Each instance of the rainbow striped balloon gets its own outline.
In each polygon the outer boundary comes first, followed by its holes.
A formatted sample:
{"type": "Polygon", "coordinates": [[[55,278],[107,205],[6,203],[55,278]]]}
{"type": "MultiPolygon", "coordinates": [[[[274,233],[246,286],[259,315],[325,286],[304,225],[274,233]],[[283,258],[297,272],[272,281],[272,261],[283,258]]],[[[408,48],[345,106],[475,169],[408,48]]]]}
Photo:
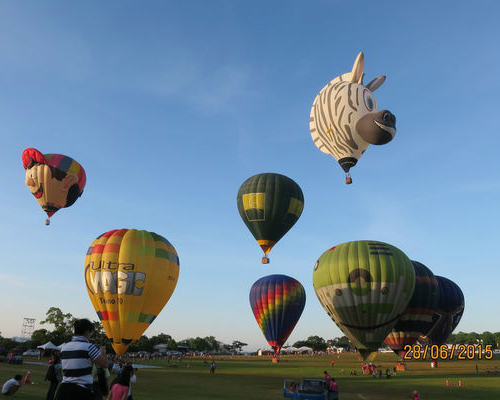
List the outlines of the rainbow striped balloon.
{"type": "Polygon", "coordinates": [[[303,311],[305,305],[306,297],[305,291],[300,282],[286,275],[270,275],[257,280],[251,287],[249,298],[251,307],[258,324],[270,346],[274,349],[276,358],[279,354],[282,346],[290,335],[298,321],[303,311]]]}
{"type": "Polygon", "coordinates": [[[95,239],[89,248],[85,260],[85,281],[88,293],[108,338],[112,341],[113,348],[118,355],[123,354],[131,343],[137,341],[165,306],[176,287],[179,273],[179,259],[175,249],[167,239],[153,232],[131,229],[120,229],[107,232],[95,239]]]}

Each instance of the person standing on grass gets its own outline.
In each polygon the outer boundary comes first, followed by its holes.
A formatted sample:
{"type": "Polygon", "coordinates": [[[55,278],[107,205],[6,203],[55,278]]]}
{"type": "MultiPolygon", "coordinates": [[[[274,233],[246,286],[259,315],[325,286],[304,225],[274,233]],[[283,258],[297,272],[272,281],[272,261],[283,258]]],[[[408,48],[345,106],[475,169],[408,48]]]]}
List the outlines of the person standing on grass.
{"type": "Polygon", "coordinates": [[[331,400],[338,400],[338,384],[333,377],[332,377],[329,382],[328,386],[329,398],[331,400]]]}
{"type": "Polygon", "coordinates": [[[62,366],[60,358],[58,354],[53,355],[45,377],[45,380],[49,381],[50,383],[49,389],[46,396],[46,400],[53,400],[58,386],[62,380],[62,366]]]}
{"type": "Polygon", "coordinates": [[[108,366],[108,361],[106,357],[106,351],[104,345],[100,349],[89,341],[95,329],[94,325],[87,319],[80,319],[74,321],[74,335],[71,341],[63,345],[60,356],[62,361],[63,380],[59,387],[55,400],[93,400],[92,386],[93,388],[92,363],[104,368],[108,366]]]}
{"type": "Polygon", "coordinates": [[[414,390],[412,396],[412,400],[420,400],[420,398],[418,392],[419,391],[414,390]]]}
{"type": "Polygon", "coordinates": [[[214,374],[215,372],[216,366],[215,361],[211,361],[213,362],[210,364],[209,370],[210,374],[214,374]]]}

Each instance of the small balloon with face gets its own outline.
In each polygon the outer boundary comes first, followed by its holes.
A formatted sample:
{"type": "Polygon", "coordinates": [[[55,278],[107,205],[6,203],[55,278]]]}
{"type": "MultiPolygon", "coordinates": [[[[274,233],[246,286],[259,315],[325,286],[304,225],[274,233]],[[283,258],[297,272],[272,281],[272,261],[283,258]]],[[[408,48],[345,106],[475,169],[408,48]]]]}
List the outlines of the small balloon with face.
{"type": "Polygon", "coordinates": [[[85,171],[79,163],[70,157],[60,154],[44,154],[33,148],[28,148],[23,151],[22,156],[23,165],[26,171],[25,183],[29,187],[30,191],[47,215],[46,225],[48,225],[51,218],[59,209],[69,207],[75,203],[78,198],[82,195],[86,182],[86,176],[85,171]]]}

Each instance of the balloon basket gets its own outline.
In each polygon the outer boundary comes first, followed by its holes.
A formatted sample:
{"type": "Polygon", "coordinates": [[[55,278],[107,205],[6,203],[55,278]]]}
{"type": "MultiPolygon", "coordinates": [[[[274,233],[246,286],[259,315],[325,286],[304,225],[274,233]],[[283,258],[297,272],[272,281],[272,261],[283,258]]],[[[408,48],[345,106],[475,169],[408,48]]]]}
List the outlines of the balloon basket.
{"type": "Polygon", "coordinates": [[[272,358],[272,363],[279,363],[279,359],[275,357],[272,358]]]}
{"type": "Polygon", "coordinates": [[[268,257],[267,256],[263,256],[265,257],[262,257],[262,264],[269,264],[270,261],[268,257]]]}
{"type": "Polygon", "coordinates": [[[45,225],[47,226],[50,225],[50,220],[48,217],[45,221],[45,225]]]}
{"type": "Polygon", "coordinates": [[[345,182],[347,184],[352,184],[353,181],[350,175],[346,175],[345,182]]]}

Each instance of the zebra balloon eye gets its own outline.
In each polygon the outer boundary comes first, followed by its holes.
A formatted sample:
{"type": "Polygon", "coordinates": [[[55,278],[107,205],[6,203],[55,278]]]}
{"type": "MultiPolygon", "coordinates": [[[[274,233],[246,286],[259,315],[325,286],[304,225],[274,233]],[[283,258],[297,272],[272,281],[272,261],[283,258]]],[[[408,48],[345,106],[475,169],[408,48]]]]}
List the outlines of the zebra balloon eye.
{"type": "Polygon", "coordinates": [[[364,97],[365,105],[368,110],[369,111],[373,111],[375,108],[375,101],[373,97],[370,92],[371,91],[365,90],[364,93],[364,97]]]}

